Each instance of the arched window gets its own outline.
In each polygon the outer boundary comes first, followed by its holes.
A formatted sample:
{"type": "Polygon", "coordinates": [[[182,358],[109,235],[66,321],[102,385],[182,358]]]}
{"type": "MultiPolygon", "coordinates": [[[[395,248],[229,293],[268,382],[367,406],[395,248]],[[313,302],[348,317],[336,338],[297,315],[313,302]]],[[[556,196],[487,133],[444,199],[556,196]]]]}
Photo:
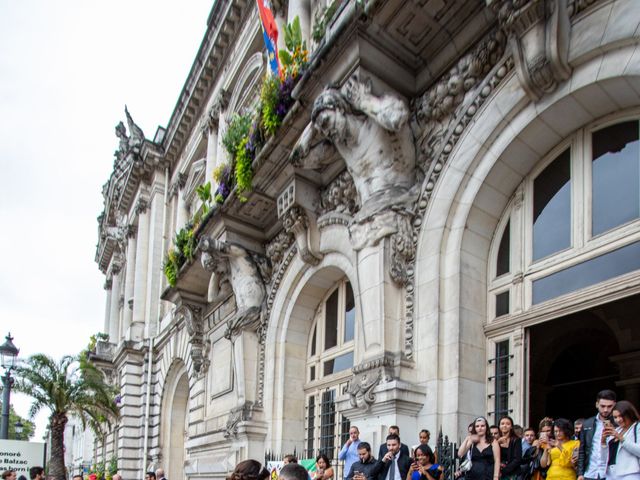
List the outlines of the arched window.
{"type": "Polygon", "coordinates": [[[353,290],[348,280],[343,280],[327,294],[316,311],[313,325],[309,335],[307,353],[307,375],[305,387],[306,407],[305,450],[308,458],[320,453],[325,453],[331,458],[335,458],[339,447],[348,435],[349,421],[336,412],[335,403],[336,398],[346,388],[354,362],[355,306],[353,290]]]}
{"type": "Polygon", "coordinates": [[[640,121],[636,114],[612,121],[600,122],[579,130],[546,156],[517,188],[497,227],[492,244],[489,269],[488,319],[493,319],[521,313],[550,301],[617,278],[640,269],[640,121]]]}

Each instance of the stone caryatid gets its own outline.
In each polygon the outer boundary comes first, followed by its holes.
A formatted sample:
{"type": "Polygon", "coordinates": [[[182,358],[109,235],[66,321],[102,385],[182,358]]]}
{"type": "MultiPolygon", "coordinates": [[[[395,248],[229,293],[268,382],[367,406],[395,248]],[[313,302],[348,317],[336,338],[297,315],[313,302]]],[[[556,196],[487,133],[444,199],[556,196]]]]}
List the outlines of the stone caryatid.
{"type": "Polygon", "coordinates": [[[343,158],[357,190],[361,207],[355,216],[350,229],[351,238],[356,250],[376,244],[383,238],[400,230],[398,223],[406,223],[418,194],[415,146],[409,123],[409,110],[403,99],[387,94],[379,97],[372,94],[370,84],[351,77],[342,88],[327,87],[315,100],[312,112],[312,120],[301,136],[292,153],[291,160],[295,167],[314,169],[333,161],[335,150],[343,158]]]}
{"type": "Polygon", "coordinates": [[[210,294],[219,297],[222,293],[226,282],[230,283],[236,302],[237,312],[229,322],[225,336],[232,339],[245,329],[256,331],[260,324],[264,304],[266,297],[265,281],[260,267],[251,253],[239,245],[206,237],[199,242],[199,248],[202,253],[202,264],[205,269],[218,277],[213,279],[209,290],[210,294]]]}
{"type": "Polygon", "coordinates": [[[258,370],[256,351],[260,348],[258,332],[266,309],[266,283],[269,273],[267,262],[239,245],[204,236],[199,243],[199,248],[202,253],[202,266],[220,277],[214,280],[219,285],[213,288],[214,291],[228,281],[235,297],[237,311],[227,323],[225,337],[232,342],[233,360],[237,390],[237,404],[239,409],[247,408],[255,402],[257,390],[252,374],[258,370]]]}

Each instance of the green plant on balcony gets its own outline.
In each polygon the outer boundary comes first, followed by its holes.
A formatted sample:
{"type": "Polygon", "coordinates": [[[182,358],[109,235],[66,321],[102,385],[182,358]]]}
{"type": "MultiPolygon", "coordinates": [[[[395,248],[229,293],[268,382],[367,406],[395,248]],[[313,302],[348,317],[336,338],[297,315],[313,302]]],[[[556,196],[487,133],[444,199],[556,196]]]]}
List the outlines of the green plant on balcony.
{"type": "Polygon", "coordinates": [[[318,11],[315,16],[312,37],[317,44],[324,38],[328,24],[332,19],[341,3],[341,0],[334,0],[331,4],[318,11]]]}

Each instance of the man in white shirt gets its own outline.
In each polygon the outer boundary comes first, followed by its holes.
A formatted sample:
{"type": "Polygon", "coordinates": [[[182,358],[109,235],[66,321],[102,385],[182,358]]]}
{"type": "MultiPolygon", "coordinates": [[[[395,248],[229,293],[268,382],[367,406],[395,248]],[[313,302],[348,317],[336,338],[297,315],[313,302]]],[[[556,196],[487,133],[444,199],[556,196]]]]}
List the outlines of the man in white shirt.
{"type": "Polygon", "coordinates": [[[577,467],[576,470],[578,476],[576,480],[597,480],[606,478],[607,455],[602,453],[601,443],[605,422],[612,422],[611,415],[616,403],[616,394],[611,390],[603,390],[598,393],[596,401],[597,415],[585,420],[582,426],[579,437],[580,442],[577,467]]]}

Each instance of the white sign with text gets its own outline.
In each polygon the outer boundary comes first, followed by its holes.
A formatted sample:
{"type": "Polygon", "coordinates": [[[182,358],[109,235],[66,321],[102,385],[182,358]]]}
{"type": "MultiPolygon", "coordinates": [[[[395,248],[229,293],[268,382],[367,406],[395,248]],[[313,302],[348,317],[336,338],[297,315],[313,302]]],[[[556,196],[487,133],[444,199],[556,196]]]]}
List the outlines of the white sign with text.
{"type": "Polygon", "coordinates": [[[0,471],[15,470],[18,476],[23,475],[29,479],[29,468],[36,466],[44,467],[45,444],[35,442],[12,440],[0,440],[0,471]]]}

